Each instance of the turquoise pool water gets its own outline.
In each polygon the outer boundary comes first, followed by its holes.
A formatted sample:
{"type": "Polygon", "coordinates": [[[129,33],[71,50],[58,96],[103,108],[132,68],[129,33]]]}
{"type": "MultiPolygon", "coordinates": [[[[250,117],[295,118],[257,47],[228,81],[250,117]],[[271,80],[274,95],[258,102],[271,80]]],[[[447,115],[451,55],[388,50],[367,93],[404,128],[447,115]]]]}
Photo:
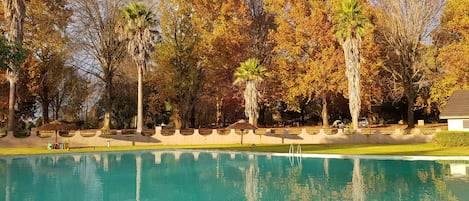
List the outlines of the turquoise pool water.
{"type": "Polygon", "coordinates": [[[469,179],[468,175],[469,166],[459,162],[415,161],[394,160],[348,159],[302,158],[243,153],[174,151],[123,152],[32,156],[0,157],[0,200],[11,201],[35,200],[40,201],[93,201],[110,200],[114,201],[127,200],[194,201],[218,201],[222,200],[245,201],[321,200],[469,200],[469,179]]]}

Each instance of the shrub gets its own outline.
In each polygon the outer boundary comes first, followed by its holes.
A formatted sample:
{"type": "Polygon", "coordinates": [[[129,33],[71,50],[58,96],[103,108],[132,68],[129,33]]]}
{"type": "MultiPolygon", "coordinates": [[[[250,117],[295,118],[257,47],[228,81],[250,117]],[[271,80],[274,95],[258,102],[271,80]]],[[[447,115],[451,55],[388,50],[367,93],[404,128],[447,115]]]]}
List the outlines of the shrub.
{"type": "Polygon", "coordinates": [[[459,131],[442,131],[437,133],[435,137],[435,141],[442,146],[449,147],[469,147],[469,132],[459,131]]]}

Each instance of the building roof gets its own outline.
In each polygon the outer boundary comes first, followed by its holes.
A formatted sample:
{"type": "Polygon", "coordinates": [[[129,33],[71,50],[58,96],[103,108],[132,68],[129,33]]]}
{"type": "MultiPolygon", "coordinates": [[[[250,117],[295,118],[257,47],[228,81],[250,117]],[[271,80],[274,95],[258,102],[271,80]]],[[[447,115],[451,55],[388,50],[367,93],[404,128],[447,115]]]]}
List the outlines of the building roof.
{"type": "Polygon", "coordinates": [[[449,99],[447,104],[441,113],[440,116],[441,119],[469,119],[469,90],[458,90],[453,93],[449,99]]]}

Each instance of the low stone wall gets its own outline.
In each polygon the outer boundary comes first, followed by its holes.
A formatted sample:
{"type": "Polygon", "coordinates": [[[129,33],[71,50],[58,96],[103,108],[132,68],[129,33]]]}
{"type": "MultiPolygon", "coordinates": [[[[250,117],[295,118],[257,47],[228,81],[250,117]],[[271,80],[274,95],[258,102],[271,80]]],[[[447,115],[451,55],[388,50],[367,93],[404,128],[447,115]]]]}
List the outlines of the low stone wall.
{"type": "Polygon", "coordinates": [[[196,129],[178,130],[162,129],[158,127],[153,130],[148,130],[144,131],[144,135],[135,135],[133,130],[120,130],[104,133],[100,130],[89,130],[71,131],[67,137],[56,135],[54,131],[43,131],[38,135],[32,135],[28,137],[16,138],[12,133],[0,138],[0,147],[46,147],[48,143],[67,143],[72,147],[97,146],[120,146],[143,145],[180,145],[203,144],[328,144],[362,144],[366,143],[375,144],[385,143],[389,144],[412,143],[423,143],[432,142],[434,134],[440,129],[431,129],[425,130],[416,128],[407,133],[401,129],[363,129],[353,133],[345,129],[280,128],[263,128],[241,132],[240,130],[210,129],[196,129]]]}

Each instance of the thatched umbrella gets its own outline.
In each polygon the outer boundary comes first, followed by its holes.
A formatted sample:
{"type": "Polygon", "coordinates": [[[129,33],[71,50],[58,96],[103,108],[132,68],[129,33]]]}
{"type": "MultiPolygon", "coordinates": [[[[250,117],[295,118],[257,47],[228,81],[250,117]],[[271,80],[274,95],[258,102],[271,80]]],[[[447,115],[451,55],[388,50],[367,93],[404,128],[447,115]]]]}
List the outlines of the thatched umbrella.
{"type": "Polygon", "coordinates": [[[227,129],[238,129],[242,131],[245,130],[254,130],[258,128],[253,125],[249,123],[244,120],[239,120],[239,121],[228,126],[227,129]]]}
{"type": "Polygon", "coordinates": [[[48,130],[74,130],[79,128],[74,124],[69,123],[65,123],[58,121],[52,121],[52,122],[44,124],[37,128],[39,130],[43,130],[41,131],[48,130]]]}
{"type": "Polygon", "coordinates": [[[42,131],[55,131],[55,143],[57,143],[57,139],[58,131],[64,131],[75,130],[79,128],[74,124],[66,123],[65,123],[57,121],[52,121],[52,122],[44,124],[37,128],[37,130],[42,131]]]}
{"type": "Polygon", "coordinates": [[[258,128],[244,120],[239,120],[238,122],[234,123],[227,127],[227,129],[237,129],[241,130],[241,144],[243,144],[243,139],[244,131],[247,130],[254,130],[258,128]]]}

